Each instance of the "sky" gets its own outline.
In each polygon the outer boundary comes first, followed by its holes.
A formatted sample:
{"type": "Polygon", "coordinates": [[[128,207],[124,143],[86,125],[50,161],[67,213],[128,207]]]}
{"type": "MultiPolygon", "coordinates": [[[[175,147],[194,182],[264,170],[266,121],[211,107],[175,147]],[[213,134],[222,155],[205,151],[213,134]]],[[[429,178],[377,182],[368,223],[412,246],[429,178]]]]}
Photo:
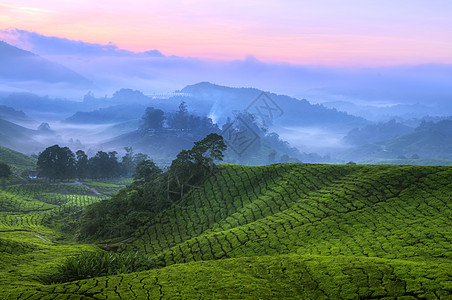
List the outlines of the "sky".
{"type": "Polygon", "coordinates": [[[75,1],[67,0],[0,0],[0,29],[15,28],[36,32],[48,36],[53,36],[94,43],[106,44],[112,42],[121,48],[137,52],[156,49],[164,54],[218,60],[234,60],[252,56],[264,62],[286,62],[292,64],[341,66],[379,66],[434,63],[452,64],[452,1],[446,0],[318,0],[314,1],[298,0],[207,0],[183,0],[167,1],[133,0],[124,1],[106,0],[75,1]]]}

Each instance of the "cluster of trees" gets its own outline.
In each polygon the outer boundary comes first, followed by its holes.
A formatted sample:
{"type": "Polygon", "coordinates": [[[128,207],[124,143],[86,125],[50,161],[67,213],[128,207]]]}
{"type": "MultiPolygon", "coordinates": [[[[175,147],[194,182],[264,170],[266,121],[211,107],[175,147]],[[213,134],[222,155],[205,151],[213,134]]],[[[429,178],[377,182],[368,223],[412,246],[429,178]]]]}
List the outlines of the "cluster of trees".
{"type": "Polygon", "coordinates": [[[142,117],[140,128],[144,133],[149,130],[162,129],[167,129],[186,130],[191,132],[196,135],[204,136],[210,133],[216,133],[220,132],[218,126],[209,118],[204,116],[202,117],[189,113],[186,103],[182,101],[177,112],[173,113],[166,113],[160,109],[156,109],[152,107],[148,107],[142,117]]]}
{"type": "Polygon", "coordinates": [[[138,163],[149,158],[144,154],[134,154],[132,148],[126,147],[126,153],[119,162],[116,151],[108,152],[98,151],[95,156],[88,158],[84,151],[78,150],[75,154],[67,147],[60,147],[58,144],[45,149],[42,153],[39,154],[37,163],[40,177],[45,177],[51,180],[68,180],[74,178],[84,179],[86,178],[99,179],[116,178],[122,176],[128,176],[132,175],[138,163]]]}
{"type": "Polygon", "coordinates": [[[12,175],[12,172],[10,166],[5,163],[1,162],[0,163],[0,179],[3,181],[11,175],[12,175]]]}
{"type": "Polygon", "coordinates": [[[150,160],[143,160],[137,165],[134,182],[125,189],[121,190],[109,200],[96,203],[87,207],[82,219],[79,238],[85,240],[126,236],[148,221],[154,215],[176,203],[180,204],[183,196],[198,186],[210,175],[215,171],[215,161],[221,161],[226,147],[222,136],[212,133],[194,144],[193,149],[181,151],[172,162],[169,168],[164,172],[150,160]]]}

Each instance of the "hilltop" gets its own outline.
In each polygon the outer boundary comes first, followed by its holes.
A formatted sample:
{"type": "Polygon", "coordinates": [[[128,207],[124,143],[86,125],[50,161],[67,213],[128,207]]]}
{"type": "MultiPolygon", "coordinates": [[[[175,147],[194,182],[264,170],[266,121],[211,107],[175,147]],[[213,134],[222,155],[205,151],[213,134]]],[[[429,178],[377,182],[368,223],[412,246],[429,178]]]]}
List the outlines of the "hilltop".
{"type": "MultiPolygon", "coordinates": [[[[1,274],[3,291],[12,298],[41,297],[105,298],[174,297],[199,298],[246,298],[257,297],[267,299],[276,297],[318,299],[378,299],[386,297],[445,299],[452,295],[452,235],[451,231],[452,185],[449,180],[452,174],[452,167],[338,165],[277,164],[259,167],[247,167],[235,165],[220,165],[214,175],[179,201],[175,201],[168,209],[149,219],[130,236],[120,238],[121,243],[108,245],[119,253],[136,252],[148,255],[151,270],[49,285],[40,283],[24,263],[28,258],[41,276],[55,272],[56,264],[63,262],[60,254],[47,263],[42,249],[51,249],[52,253],[65,249],[73,254],[78,246],[58,246],[53,242],[30,243],[22,253],[10,252],[6,256],[18,264],[13,275],[1,274]]],[[[123,191],[123,201],[133,201],[133,195],[126,196],[123,191]]],[[[7,260],[3,260],[8,270],[12,269],[7,260]]],[[[103,248],[106,242],[99,241],[103,248]]]]}
{"type": "Polygon", "coordinates": [[[305,99],[299,99],[283,95],[279,95],[270,92],[266,92],[267,97],[266,101],[272,112],[261,106],[265,106],[263,100],[259,97],[264,91],[254,88],[245,88],[229,87],[213,84],[209,82],[201,82],[196,84],[187,86],[180,91],[192,96],[184,97],[189,105],[193,101],[198,108],[205,109],[207,113],[214,115],[219,119],[223,121],[235,111],[247,110],[250,114],[255,114],[257,118],[263,115],[275,115],[265,121],[276,126],[317,126],[329,128],[346,128],[351,129],[358,126],[363,126],[369,123],[367,120],[317,104],[313,104],[305,99]],[[256,106],[260,107],[257,112],[256,106]],[[223,109],[227,107],[228,110],[223,109]]]}

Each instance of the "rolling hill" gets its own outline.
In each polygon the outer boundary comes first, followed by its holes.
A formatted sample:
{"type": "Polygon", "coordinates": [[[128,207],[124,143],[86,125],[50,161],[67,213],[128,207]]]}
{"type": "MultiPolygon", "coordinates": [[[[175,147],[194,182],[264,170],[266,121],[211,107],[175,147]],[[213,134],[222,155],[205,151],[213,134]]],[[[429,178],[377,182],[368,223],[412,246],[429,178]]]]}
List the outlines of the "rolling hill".
{"type": "Polygon", "coordinates": [[[26,150],[32,152],[42,148],[42,146],[38,141],[33,140],[33,136],[38,133],[37,131],[29,129],[5,120],[0,119],[0,144],[4,147],[10,148],[17,151],[22,151],[26,150]]]}
{"type": "Polygon", "coordinates": [[[18,111],[11,107],[3,105],[0,105],[0,119],[6,120],[14,123],[15,122],[22,122],[31,123],[34,121],[28,117],[23,111],[18,111]]]}
{"type": "Polygon", "coordinates": [[[132,120],[137,120],[141,118],[144,113],[146,109],[146,105],[132,104],[122,104],[124,105],[119,105],[102,108],[89,112],[78,112],[63,121],[69,123],[82,124],[98,124],[113,123],[124,122],[132,120]]]}
{"type": "MultiPolygon", "coordinates": [[[[452,157],[452,120],[441,120],[437,122],[423,122],[411,132],[405,134],[401,134],[385,140],[376,141],[347,150],[339,156],[345,160],[351,160],[363,163],[372,163],[382,161],[380,160],[408,159],[413,157],[425,159],[436,160],[438,165],[450,164],[452,157]]],[[[364,133],[365,130],[357,130],[353,132],[355,133],[348,136],[351,140],[359,138],[364,141],[367,139],[363,136],[359,137],[360,133],[364,133]]],[[[395,132],[397,131],[394,127],[391,131],[395,132]]],[[[410,163],[417,163],[415,160],[410,163]]]]}
{"type": "Polygon", "coordinates": [[[278,164],[259,167],[247,167],[235,165],[223,165],[198,188],[154,218],[121,243],[110,245],[120,252],[137,252],[148,255],[151,267],[148,271],[99,277],[58,284],[44,284],[40,279],[54,272],[65,256],[70,256],[82,250],[99,251],[90,245],[67,245],[52,238],[52,231],[43,226],[15,233],[14,223],[6,210],[1,223],[10,228],[0,233],[2,255],[0,277],[0,290],[8,299],[43,298],[79,299],[118,298],[163,298],[269,299],[276,298],[321,299],[417,299],[449,299],[452,295],[452,222],[451,216],[452,200],[451,167],[336,165],[278,164]],[[46,239],[33,238],[34,233],[46,239]]]}
{"type": "Polygon", "coordinates": [[[179,99],[187,102],[191,106],[195,106],[199,111],[204,110],[206,114],[213,115],[217,119],[225,122],[226,118],[231,116],[234,111],[241,111],[245,110],[254,115],[259,119],[264,116],[262,121],[275,126],[318,126],[333,129],[346,129],[350,130],[356,127],[360,127],[369,123],[367,120],[316,104],[312,104],[304,99],[298,99],[284,95],[279,95],[269,92],[263,97],[263,91],[255,88],[237,88],[222,86],[206,82],[201,82],[196,84],[187,86],[179,91],[191,96],[185,97],[172,97],[173,101],[179,99]]]}
{"type": "Polygon", "coordinates": [[[11,166],[14,172],[19,173],[28,170],[35,170],[36,168],[37,159],[4,147],[0,146],[0,162],[3,162],[11,166]]]}

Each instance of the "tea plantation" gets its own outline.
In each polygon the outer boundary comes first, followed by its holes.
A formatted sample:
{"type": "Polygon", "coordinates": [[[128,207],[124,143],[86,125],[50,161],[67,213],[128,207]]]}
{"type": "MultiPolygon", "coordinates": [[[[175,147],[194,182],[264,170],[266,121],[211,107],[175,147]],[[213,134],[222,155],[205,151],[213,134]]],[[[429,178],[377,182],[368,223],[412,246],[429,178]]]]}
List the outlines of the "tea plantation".
{"type": "MultiPolygon", "coordinates": [[[[103,252],[104,244],[79,244],[72,238],[83,207],[103,199],[114,190],[115,186],[89,182],[85,184],[106,192],[95,193],[84,185],[50,184],[7,186],[0,191],[0,298],[13,299],[275,299],[452,299],[452,167],[283,164],[258,167],[221,165],[213,175],[183,198],[136,230],[132,236],[124,237],[122,242],[107,247],[118,252],[99,256],[112,262],[134,254],[145,262],[146,270],[134,272],[123,268],[112,272],[116,275],[89,278],[61,283],[49,279],[68,262],[67,257],[77,257],[71,263],[86,259],[81,269],[88,274],[90,256],[77,256],[81,253],[103,252]]],[[[137,262],[132,257],[130,264],[137,262]]]]}

